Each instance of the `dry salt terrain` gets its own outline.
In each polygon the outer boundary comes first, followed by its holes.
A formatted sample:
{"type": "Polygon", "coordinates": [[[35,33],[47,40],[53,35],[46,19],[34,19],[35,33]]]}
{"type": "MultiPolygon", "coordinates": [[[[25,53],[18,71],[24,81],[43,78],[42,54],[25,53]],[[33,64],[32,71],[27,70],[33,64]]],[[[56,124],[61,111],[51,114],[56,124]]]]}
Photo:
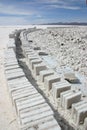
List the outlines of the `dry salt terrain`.
{"type": "Polygon", "coordinates": [[[69,27],[60,27],[50,28],[38,31],[39,32],[33,32],[28,35],[28,38],[32,40],[33,41],[33,45],[39,46],[40,47],[47,52],[48,52],[52,55],[55,56],[56,60],[58,61],[58,65],[62,66],[66,66],[65,65],[70,67],[74,70],[79,72],[87,77],[87,27],[81,26],[83,27],[75,26],[69,27]]]}
{"type": "MultiPolygon", "coordinates": [[[[31,47],[39,47],[43,50],[48,53],[56,59],[57,63],[56,67],[57,66],[66,66],[71,68],[75,71],[81,74],[85,79],[85,83],[86,83],[87,75],[87,27],[81,27],[75,26],[71,27],[65,27],[49,28],[41,27],[45,29],[41,29],[34,32],[28,33],[27,36],[28,40],[34,42],[29,42],[31,47]]],[[[7,84],[4,71],[4,52],[7,48],[7,44],[9,41],[9,33],[10,33],[16,29],[28,28],[28,26],[24,27],[13,27],[9,26],[11,27],[0,27],[0,130],[18,130],[17,118],[15,114],[14,109],[12,105],[11,100],[9,97],[8,87],[7,84]]]]}

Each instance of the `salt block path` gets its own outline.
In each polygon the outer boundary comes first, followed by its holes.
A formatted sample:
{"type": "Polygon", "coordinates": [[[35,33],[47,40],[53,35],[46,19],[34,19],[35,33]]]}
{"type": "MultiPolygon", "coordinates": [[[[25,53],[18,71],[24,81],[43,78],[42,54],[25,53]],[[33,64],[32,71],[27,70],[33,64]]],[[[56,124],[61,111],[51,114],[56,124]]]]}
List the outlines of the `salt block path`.
{"type": "Polygon", "coordinates": [[[11,31],[15,29],[11,28],[3,27],[0,27],[0,130],[19,130],[18,125],[16,120],[16,116],[11,102],[11,99],[10,99],[7,85],[4,72],[4,52],[6,48],[6,44],[8,43],[8,36],[11,31]]]}

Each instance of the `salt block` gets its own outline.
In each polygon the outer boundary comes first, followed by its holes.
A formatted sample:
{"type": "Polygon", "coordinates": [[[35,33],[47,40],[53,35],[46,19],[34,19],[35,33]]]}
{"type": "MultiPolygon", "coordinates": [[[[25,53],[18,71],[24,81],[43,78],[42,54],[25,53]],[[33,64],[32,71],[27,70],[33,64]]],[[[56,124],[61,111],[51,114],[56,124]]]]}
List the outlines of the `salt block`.
{"type": "Polygon", "coordinates": [[[30,123],[24,125],[23,124],[21,128],[24,130],[27,130],[25,129],[33,126],[35,126],[37,129],[37,126],[40,124],[44,124],[42,123],[48,122],[54,119],[54,118],[51,114],[51,116],[44,117],[40,119],[33,121],[30,123]]]}
{"type": "Polygon", "coordinates": [[[72,105],[72,117],[77,126],[81,123],[81,125],[84,121],[84,120],[87,116],[87,102],[85,101],[80,101],[80,102],[72,105]]]}
{"type": "Polygon", "coordinates": [[[67,90],[67,91],[60,93],[60,103],[63,108],[64,106],[64,98],[67,96],[72,94],[74,92],[71,90],[67,90]]]}
{"type": "MultiPolygon", "coordinates": [[[[29,96],[30,97],[30,99],[29,98],[26,98],[26,100],[22,100],[22,101],[16,102],[16,104],[18,107],[21,107],[27,104],[31,104],[32,102],[35,102],[40,100],[43,100],[43,97],[41,95],[37,95],[37,96],[31,95],[32,97],[29,96]]],[[[27,112],[27,115],[26,114],[23,114],[27,116],[28,115],[28,113],[30,113],[30,112],[27,112]]],[[[31,112],[32,113],[32,112],[31,112]]],[[[23,116],[23,115],[22,116],[23,116]]],[[[23,118],[24,118],[24,117],[23,118]]]]}
{"type": "Polygon", "coordinates": [[[77,114],[77,119],[76,123],[77,127],[81,122],[81,124],[84,123],[84,120],[87,116],[87,104],[86,107],[82,109],[79,110],[77,114]]]}
{"type": "Polygon", "coordinates": [[[11,33],[10,35],[9,33],[9,38],[15,38],[16,34],[15,36],[15,33],[11,33]]]}
{"type": "Polygon", "coordinates": [[[27,93],[29,91],[34,91],[36,89],[32,86],[27,86],[21,89],[19,89],[13,92],[12,95],[13,97],[19,95],[23,93],[27,93]]]}
{"type": "MultiPolygon", "coordinates": [[[[24,115],[28,112],[32,112],[32,111],[41,109],[45,107],[49,106],[45,101],[44,103],[36,105],[32,107],[25,109],[21,111],[20,112],[20,116],[22,119],[24,115]]],[[[37,94],[33,95],[32,96],[31,98],[31,96],[27,97],[31,99],[32,97],[36,97],[35,95],[37,94]]]]}
{"type": "Polygon", "coordinates": [[[24,118],[29,117],[30,116],[31,118],[31,114],[33,116],[40,113],[47,111],[52,111],[50,107],[47,105],[47,106],[35,109],[34,110],[32,106],[32,111],[31,109],[30,111],[31,108],[29,108],[29,111],[28,111],[25,113],[21,113],[20,115],[21,119],[24,118]]]}
{"type": "Polygon", "coordinates": [[[43,61],[39,58],[40,59],[35,59],[30,61],[31,69],[34,69],[34,65],[42,62],[43,61]]]}
{"type": "Polygon", "coordinates": [[[81,92],[79,90],[78,92],[74,92],[70,95],[66,96],[64,100],[65,100],[64,106],[65,104],[64,108],[67,109],[71,108],[73,103],[79,102],[81,99],[81,92]]]}
{"type": "Polygon", "coordinates": [[[35,52],[31,49],[29,48],[25,48],[23,49],[25,56],[27,52],[30,53],[35,52]]]}
{"type": "Polygon", "coordinates": [[[7,80],[10,80],[18,78],[25,76],[26,75],[22,72],[18,72],[16,73],[12,73],[8,75],[6,75],[7,80]]]}
{"type": "Polygon", "coordinates": [[[47,76],[55,74],[54,73],[54,71],[50,69],[46,70],[44,70],[40,71],[40,75],[39,78],[40,82],[44,82],[44,78],[47,76]]]}
{"type": "Polygon", "coordinates": [[[18,62],[12,62],[10,63],[6,63],[5,66],[6,67],[14,65],[18,65],[18,62]]]}
{"type": "Polygon", "coordinates": [[[34,89],[30,89],[32,90],[22,92],[22,93],[17,94],[19,95],[13,95],[13,101],[17,101],[15,100],[25,97],[29,95],[33,95],[31,94],[36,93],[38,92],[34,89]]]}
{"type": "Polygon", "coordinates": [[[53,98],[56,100],[59,96],[60,98],[60,93],[71,89],[71,84],[64,80],[65,81],[56,82],[58,83],[53,83],[52,88],[53,98]]]}
{"type": "Polygon", "coordinates": [[[71,112],[72,119],[75,119],[77,111],[79,110],[77,109],[81,109],[86,106],[84,105],[87,105],[87,101],[81,100],[83,101],[81,101],[77,103],[72,104],[72,114],[71,112]]]}
{"type": "Polygon", "coordinates": [[[17,72],[22,72],[24,71],[20,68],[16,68],[14,69],[4,71],[6,72],[4,73],[9,74],[17,72]]]}
{"type": "Polygon", "coordinates": [[[9,70],[19,68],[21,67],[18,65],[14,65],[12,66],[5,67],[5,70],[9,70]]]}
{"type": "Polygon", "coordinates": [[[45,77],[44,84],[45,89],[46,87],[47,92],[51,90],[52,88],[52,84],[56,82],[60,81],[60,76],[59,76],[55,74],[50,76],[45,77]]]}
{"type": "Polygon", "coordinates": [[[23,77],[22,77],[10,80],[9,82],[8,80],[8,85],[13,85],[24,82],[28,82],[28,80],[25,76],[23,77]]]}
{"type": "Polygon", "coordinates": [[[34,67],[34,75],[37,76],[39,75],[40,71],[45,70],[47,69],[46,65],[43,63],[39,63],[41,64],[35,64],[34,67]]]}
{"type": "Polygon", "coordinates": [[[28,57],[30,56],[28,55],[35,55],[35,52],[29,52],[31,51],[27,52],[26,52],[25,56],[28,57]]]}
{"type": "Polygon", "coordinates": [[[33,102],[30,101],[30,103],[27,103],[23,105],[19,106],[19,105],[15,107],[17,107],[16,110],[17,108],[17,113],[21,113],[19,112],[21,111],[28,108],[41,104],[45,102],[45,100],[43,99],[39,100],[36,100],[33,102]]]}
{"type": "Polygon", "coordinates": [[[21,85],[20,83],[20,86],[16,86],[11,88],[9,88],[9,93],[10,91],[11,95],[14,93],[18,93],[20,91],[21,92],[22,91],[23,93],[24,89],[30,88],[32,87],[27,84],[21,85]]]}
{"type": "Polygon", "coordinates": [[[64,74],[64,78],[69,81],[71,82],[75,82],[78,81],[78,78],[76,77],[74,72],[68,72],[64,74]]]}
{"type": "MultiPolygon", "coordinates": [[[[32,102],[32,100],[35,101],[40,98],[41,98],[41,95],[38,93],[36,93],[28,96],[17,100],[16,103],[17,106],[21,106],[22,105],[27,103],[25,102],[32,102]],[[38,97],[39,97],[39,98],[38,99],[38,97]]],[[[22,110],[21,112],[22,114],[28,112],[30,111],[30,110],[37,109],[39,108],[36,106],[32,106],[34,107],[29,108],[29,111],[28,110],[28,109],[26,109],[22,110]]],[[[41,107],[41,103],[39,106],[41,107]]],[[[46,106],[46,105],[45,104],[45,106],[46,106]]]]}
{"type": "Polygon", "coordinates": [[[16,62],[17,62],[17,61],[16,57],[9,57],[9,58],[8,60],[8,56],[6,59],[5,57],[5,63],[16,62]]]}
{"type": "Polygon", "coordinates": [[[84,123],[83,130],[87,130],[87,118],[85,118],[84,123]]]}
{"type": "Polygon", "coordinates": [[[56,129],[54,130],[61,130],[60,126],[59,125],[55,119],[51,120],[47,122],[45,122],[43,123],[38,125],[38,127],[40,130],[44,130],[42,129],[46,130],[45,129],[50,130],[54,129],[52,130],[56,129]]]}
{"type": "Polygon", "coordinates": [[[33,122],[33,121],[41,119],[45,117],[53,115],[53,111],[52,110],[48,110],[48,111],[43,112],[32,116],[32,115],[28,117],[22,119],[22,124],[25,124],[33,122]]]}
{"type": "Polygon", "coordinates": [[[28,56],[27,60],[28,62],[29,67],[30,65],[31,60],[32,60],[41,58],[37,55],[30,55],[32,56],[28,56]]]}

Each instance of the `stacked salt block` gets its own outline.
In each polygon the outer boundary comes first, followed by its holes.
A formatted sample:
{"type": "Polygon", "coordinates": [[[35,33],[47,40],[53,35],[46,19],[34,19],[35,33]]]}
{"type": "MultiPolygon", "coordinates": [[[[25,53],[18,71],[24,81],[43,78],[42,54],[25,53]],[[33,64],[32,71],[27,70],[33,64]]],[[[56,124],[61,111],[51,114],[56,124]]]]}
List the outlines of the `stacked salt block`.
{"type": "Polygon", "coordinates": [[[15,40],[14,39],[10,39],[7,45],[8,50],[10,48],[14,48],[15,50],[15,40]]]}
{"type": "Polygon", "coordinates": [[[85,118],[84,123],[83,130],[87,130],[87,118],[85,118]]]}
{"type": "Polygon", "coordinates": [[[27,58],[29,68],[32,70],[33,68],[33,64],[37,64],[42,62],[41,58],[37,55],[35,53],[33,54],[30,53],[28,56],[28,60],[27,58]]]}
{"type": "Polygon", "coordinates": [[[84,123],[84,120],[87,116],[87,101],[81,101],[72,105],[72,118],[76,124],[77,126],[82,123],[84,123]]]}
{"type": "Polygon", "coordinates": [[[77,91],[69,90],[64,92],[63,91],[60,95],[61,103],[61,105],[65,110],[71,108],[73,103],[76,103],[80,101],[81,99],[81,91],[77,91]]]}
{"type": "Polygon", "coordinates": [[[61,129],[57,123],[53,116],[53,112],[44,99],[38,92],[31,84],[32,83],[27,84],[26,86],[22,85],[23,83],[23,82],[20,84],[21,86],[22,87],[18,89],[18,88],[19,83],[17,86],[14,86],[17,87],[17,89],[15,88],[15,91],[12,92],[12,96],[13,102],[15,105],[17,114],[19,117],[20,122],[22,129],[27,127],[26,125],[28,125],[28,130],[29,128],[33,128],[32,125],[32,123],[35,127],[35,125],[37,126],[41,125],[42,122],[46,123],[46,118],[48,118],[48,121],[53,120],[51,121],[56,122],[55,125],[53,123],[53,127],[52,125],[48,126],[49,125],[44,126],[48,129],[52,127],[57,129],[60,130],[61,130],[61,129]]]}
{"type": "Polygon", "coordinates": [[[54,74],[54,71],[50,69],[46,69],[48,70],[44,70],[40,71],[39,82],[43,83],[46,76],[49,76],[54,74]]]}
{"type": "Polygon", "coordinates": [[[31,61],[35,59],[39,59],[39,56],[37,55],[28,55],[28,59],[27,60],[29,69],[30,67],[31,61]]]}
{"type": "Polygon", "coordinates": [[[47,68],[47,67],[45,63],[43,62],[42,62],[38,64],[34,64],[33,75],[33,76],[37,78],[38,75],[39,77],[40,71],[48,69],[47,68]]]}
{"type": "Polygon", "coordinates": [[[6,70],[6,78],[9,80],[17,78],[22,77],[24,76],[24,72],[23,71],[21,68],[16,68],[12,70],[6,70]]]}
{"type": "Polygon", "coordinates": [[[9,38],[15,38],[15,33],[13,31],[10,35],[9,33],[9,38]]]}
{"type": "Polygon", "coordinates": [[[28,58],[28,55],[33,55],[34,54],[35,56],[35,52],[31,49],[27,50],[25,50],[24,53],[25,57],[28,58]]]}
{"type": "Polygon", "coordinates": [[[52,94],[55,101],[56,101],[57,98],[59,98],[61,93],[63,92],[71,89],[71,84],[65,80],[59,82],[53,83],[52,88],[52,94]]]}
{"type": "Polygon", "coordinates": [[[10,50],[8,51],[5,60],[5,71],[7,79],[8,86],[10,95],[12,100],[12,102],[15,107],[21,130],[26,130],[30,129],[39,130],[45,129],[50,130],[54,129],[55,130],[61,130],[60,126],[59,125],[56,120],[55,120],[53,111],[52,110],[48,104],[47,104],[45,100],[41,95],[35,88],[28,80],[25,76],[24,72],[22,70],[18,65],[18,63],[16,59],[15,59],[16,57],[14,51],[12,49],[8,49],[10,50]],[[21,73],[23,73],[23,76],[21,76],[21,73]],[[9,59],[9,60],[6,59],[10,58],[9,59]],[[14,66],[16,67],[13,67],[14,66]]]}
{"type": "Polygon", "coordinates": [[[54,74],[52,75],[46,76],[44,80],[44,86],[48,94],[49,92],[52,88],[52,84],[56,82],[59,82],[61,78],[60,77],[59,75],[54,74]]]}
{"type": "MultiPolygon", "coordinates": [[[[41,70],[40,71],[40,67],[44,68],[41,66],[42,62],[40,63],[38,62],[40,62],[39,58],[41,57],[43,59],[41,56],[46,55],[44,54],[46,53],[41,50],[37,48],[33,50],[33,47],[31,50],[30,46],[27,45],[29,44],[24,45],[23,43],[23,45],[22,49],[23,47],[25,57],[26,57],[28,62],[29,62],[28,66],[32,73],[33,70],[33,74],[37,75],[33,77],[35,77],[35,79],[37,79],[36,77],[39,76],[39,82],[42,82],[42,85],[43,83],[47,91],[48,94],[51,89],[52,91],[52,93],[54,101],[58,103],[57,100],[59,97],[60,99],[60,103],[63,110],[64,108],[64,110],[70,112],[71,114],[71,109],[68,108],[72,108],[72,111],[75,111],[73,112],[72,113],[73,116],[69,117],[71,120],[71,117],[74,121],[74,124],[77,124],[77,127],[79,123],[80,124],[84,122],[84,130],[86,130],[87,129],[87,125],[86,124],[87,120],[85,118],[87,117],[86,112],[87,112],[85,107],[86,107],[86,103],[82,103],[82,105],[80,104],[82,106],[76,105],[79,104],[81,101],[81,92],[79,91],[73,91],[71,88],[71,84],[69,82],[74,82],[76,83],[78,80],[74,72],[68,72],[68,70],[65,74],[64,72],[64,78],[69,81],[68,83],[67,81],[63,80],[60,81],[59,78],[54,76],[54,74],[55,74],[53,70],[49,70],[48,68],[41,70]],[[38,67],[39,65],[39,69],[38,67]],[[36,50],[38,51],[35,51],[36,50]],[[81,109],[82,108],[84,109],[81,109]]],[[[27,127],[25,127],[25,130],[29,129],[33,129],[34,130],[39,129],[39,125],[38,124],[37,126],[37,121],[35,122],[35,120],[32,124],[33,126],[36,122],[36,124],[34,128],[31,128],[31,125],[27,125],[27,127]]],[[[44,120],[48,120],[47,116],[44,120]]],[[[28,111],[28,109],[27,109],[22,112],[28,111]]],[[[27,40],[23,41],[25,42],[27,40]]],[[[22,109],[20,112],[21,113],[22,109]]],[[[43,126],[42,123],[41,125],[43,126]]],[[[53,127],[52,129],[54,130],[53,127]]],[[[45,122],[44,124],[46,124],[45,122]]],[[[46,129],[45,127],[44,129],[46,129]]],[[[33,118],[32,119],[33,121],[33,118]]]]}
{"type": "Polygon", "coordinates": [[[31,60],[30,64],[30,68],[33,69],[34,69],[34,65],[37,64],[41,63],[42,61],[40,58],[38,59],[31,60]]]}

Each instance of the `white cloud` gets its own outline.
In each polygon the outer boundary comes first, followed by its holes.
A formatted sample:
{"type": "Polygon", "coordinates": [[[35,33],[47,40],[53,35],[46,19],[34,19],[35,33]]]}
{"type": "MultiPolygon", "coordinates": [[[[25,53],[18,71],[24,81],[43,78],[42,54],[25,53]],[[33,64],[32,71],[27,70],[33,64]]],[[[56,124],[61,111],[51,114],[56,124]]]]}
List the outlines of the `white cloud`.
{"type": "Polygon", "coordinates": [[[73,6],[67,5],[69,6],[65,5],[60,5],[62,6],[58,5],[50,5],[50,7],[56,8],[60,8],[73,10],[77,10],[81,9],[81,8],[77,6],[73,6]]]}
{"type": "Polygon", "coordinates": [[[0,25],[19,25],[30,24],[29,21],[22,17],[11,17],[8,16],[4,17],[0,17],[0,25]]]}
{"type": "Polygon", "coordinates": [[[85,1],[81,0],[77,1],[79,0],[40,0],[40,1],[36,0],[35,3],[37,1],[37,3],[45,3],[48,5],[45,7],[50,8],[51,7],[56,8],[60,8],[74,10],[78,10],[82,8],[78,5],[75,5],[76,2],[80,3],[80,4],[85,1]]]}
{"type": "Polygon", "coordinates": [[[31,11],[24,9],[17,8],[16,6],[12,5],[5,5],[0,3],[0,13],[11,15],[31,15],[35,13],[35,11],[31,11]]]}

